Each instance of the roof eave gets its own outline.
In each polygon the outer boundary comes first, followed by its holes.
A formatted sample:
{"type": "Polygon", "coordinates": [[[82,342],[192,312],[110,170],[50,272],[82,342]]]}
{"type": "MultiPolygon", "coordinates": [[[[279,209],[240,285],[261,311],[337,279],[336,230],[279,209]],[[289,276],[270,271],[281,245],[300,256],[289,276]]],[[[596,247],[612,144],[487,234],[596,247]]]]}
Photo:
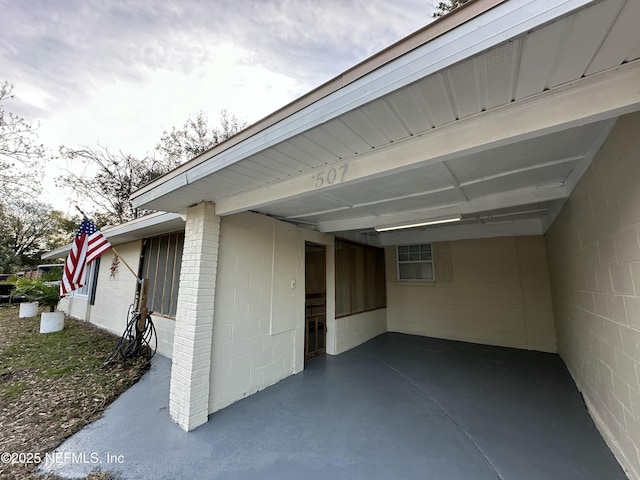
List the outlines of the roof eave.
{"type": "MultiPolygon", "coordinates": [[[[103,229],[102,234],[115,245],[126,242],[118,242],[117,238],[127,234],[133,234],[140,239],[147,237],[144,233],[147,229],[165,224],[170,225],[174,225],[178,219],[183,220],[181,215],[174,213],[157,212],[116,226],[103,229]],[[138,231],[141,235],[135,235],[138,231]]],[[[41,256],[42,259],[59,258],[67,255],[73,245],[71,243],[57,249],[47,252],[41,256]]],[[[172,228],[168,228],[167,231],[172,230],[172,228]]]]}
{"type": "Polygon", "coordinates": [[[361,78],[384,65],[429,42],[508,0],[472,0],[448,14],[435,20],[424,27],[370,57],[248,127],[136,191],[131,196],[134,206],[140,206],[141,202],[136,200],[143,195],[149,200],[173,191],[186,183],[186,172],[284,119],[302,110],[361,78]],[[146,195],[154,189],[162,190],[153,195],[146,195]]]}

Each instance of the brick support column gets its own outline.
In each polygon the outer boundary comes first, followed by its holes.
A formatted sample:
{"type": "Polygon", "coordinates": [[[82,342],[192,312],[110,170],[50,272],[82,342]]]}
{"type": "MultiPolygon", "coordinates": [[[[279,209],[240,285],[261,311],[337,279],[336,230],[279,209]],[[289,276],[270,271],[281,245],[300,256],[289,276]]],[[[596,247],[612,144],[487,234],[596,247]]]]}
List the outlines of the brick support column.
{"type": "Polygon", "coordinates": [[[212,333],[220,226],[220,219],[215,214],[215,207],[212,203],[204,202],[188,208],[185,230],[185,238],[181,270],[174,338],[170,391],[170,415],[184,430],[189,431],[207,422],[208,418],[209,403],[212,333]]]}

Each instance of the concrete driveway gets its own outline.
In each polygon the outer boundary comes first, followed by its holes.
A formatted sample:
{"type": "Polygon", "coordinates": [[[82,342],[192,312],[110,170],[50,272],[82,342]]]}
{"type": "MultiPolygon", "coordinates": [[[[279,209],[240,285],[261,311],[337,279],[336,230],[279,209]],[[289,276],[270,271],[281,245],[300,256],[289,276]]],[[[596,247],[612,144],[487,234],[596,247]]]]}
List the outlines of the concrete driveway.
{"type": "Polygon", "coordinates": [[[150,372],[112,405],[101,418],[60,445],[46,471],[69,477],[83,476],[97,467],[115,472],[123,479],[414,479],[613,480],[626,478],[589,417],[580,395],[559,357],[555,355],[388,333],[337,357],[326,356],[312,360],[305,371],[212,415],[208,423],[189,433],[183,432],[168,418],[169,360],[157,357],[150,372]]]}

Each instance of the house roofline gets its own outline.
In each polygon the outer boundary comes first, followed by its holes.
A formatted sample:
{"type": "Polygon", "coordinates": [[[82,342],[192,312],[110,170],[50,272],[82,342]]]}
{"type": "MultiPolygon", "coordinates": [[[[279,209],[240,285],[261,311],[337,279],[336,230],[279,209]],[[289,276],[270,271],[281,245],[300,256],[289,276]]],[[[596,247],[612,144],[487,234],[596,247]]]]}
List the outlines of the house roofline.
{"type": "Polygon", "coordinates": [[[189,170],[286,118],[304,109],[363,77],[375,70],[471,20],[500,4],[504,3],[509,0],[470,0],[469,2],[446,15],[437,19],[413,33],[403,38],[340,74],[258,121],[229,138],[160,177],[147,185],[132,193],[131,199],[136,198],[183,173],[189,170]]]}
{"type": "MultiPolygon", "coordinates": [[[[175,213],[157,212],[130,221],[116,226],[106,228],[102,230],[103,235],[108,239],[127,234],[134,234],[139,231],[164,224],[164,223],[173,222],[179,219],[183,220],[181,215],[175,213]]],[[[57,249],[45,253],[40,257],[43,259],[58,258],[62,256],[66,256],[71,249],[71,243],[57,249]]],[[[120,242],[110,242],[117,245],[120,242]]],[[[144,234],[139,237],[144,238],[144,234]]]]}

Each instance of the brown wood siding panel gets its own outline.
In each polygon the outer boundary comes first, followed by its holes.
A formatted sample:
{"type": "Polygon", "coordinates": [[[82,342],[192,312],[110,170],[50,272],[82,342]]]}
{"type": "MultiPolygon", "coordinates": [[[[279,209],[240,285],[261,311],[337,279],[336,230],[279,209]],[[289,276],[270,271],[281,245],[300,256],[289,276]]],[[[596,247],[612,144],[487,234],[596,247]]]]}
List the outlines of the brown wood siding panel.
{"type": "Polygon", "coordinates": [[[336,278],[335,282],[336,290],[336,317],[342,317],[386,307],[386,276],[384,258],[384,250],[376,247],[359,244],[349,241],[336,239],[335,246],[336,278]]]}

